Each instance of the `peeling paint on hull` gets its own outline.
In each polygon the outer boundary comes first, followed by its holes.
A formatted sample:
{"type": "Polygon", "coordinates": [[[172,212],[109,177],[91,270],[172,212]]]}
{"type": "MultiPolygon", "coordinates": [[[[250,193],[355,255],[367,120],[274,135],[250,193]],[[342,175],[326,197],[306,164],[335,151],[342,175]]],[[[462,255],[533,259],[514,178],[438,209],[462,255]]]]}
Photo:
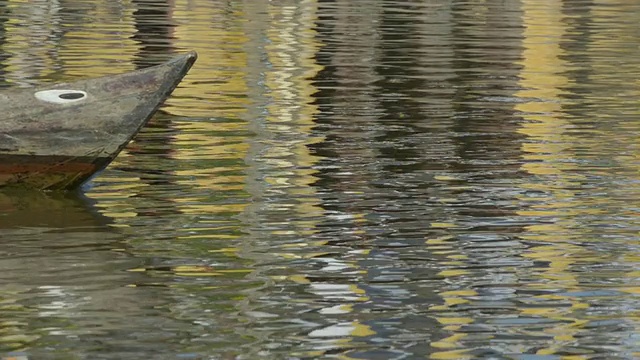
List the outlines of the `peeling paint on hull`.
{"type": "Polygon", "coordinates": [[[41,189],[42,190],[59,190],[72,189],[79,186],[110,163],[111,159],[105,158],[58,156],[46,156],[0,155],[0,184],[7,186],[16,186],[41,189]]]}

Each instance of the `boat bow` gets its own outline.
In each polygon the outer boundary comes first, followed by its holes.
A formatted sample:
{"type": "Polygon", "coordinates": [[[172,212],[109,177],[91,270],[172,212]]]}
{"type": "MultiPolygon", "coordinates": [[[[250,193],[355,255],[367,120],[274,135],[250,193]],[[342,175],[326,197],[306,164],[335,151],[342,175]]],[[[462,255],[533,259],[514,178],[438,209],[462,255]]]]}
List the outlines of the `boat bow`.
{"type": "Polygon", "coordinates": [[[163,64],[124,74],[25,89],[10,89],[0,93],[0,108],[3,112],[3,117],[0,121],[0,186],[21,185],[42,189],[70,189],[78,186],[108,165],[148,121],[185,76],[198,57],[194,51],[176,57],[163,64]]]}

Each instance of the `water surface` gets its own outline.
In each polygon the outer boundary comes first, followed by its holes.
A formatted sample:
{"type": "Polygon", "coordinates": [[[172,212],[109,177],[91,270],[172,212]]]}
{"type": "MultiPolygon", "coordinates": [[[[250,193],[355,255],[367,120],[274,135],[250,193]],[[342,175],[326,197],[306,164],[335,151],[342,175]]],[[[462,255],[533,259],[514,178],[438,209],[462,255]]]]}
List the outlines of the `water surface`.
{"type": "Polygon", "coordinates": [[[291,1],[143,0],[90,2],[85,0],[0,0],[0,79],[6,88],[118,73],[159,63],[176,53],[194,49],[201,56],[185,80],[153,120],[108,169],[90,182],[79,195],[3,192],[0,196],[0,352],[35,359],[546,359],[631,359],[640,357],[639,208],[640,58],[637,21],[640,7],[632,2],[579,0],[553,1],[291,1]]]}

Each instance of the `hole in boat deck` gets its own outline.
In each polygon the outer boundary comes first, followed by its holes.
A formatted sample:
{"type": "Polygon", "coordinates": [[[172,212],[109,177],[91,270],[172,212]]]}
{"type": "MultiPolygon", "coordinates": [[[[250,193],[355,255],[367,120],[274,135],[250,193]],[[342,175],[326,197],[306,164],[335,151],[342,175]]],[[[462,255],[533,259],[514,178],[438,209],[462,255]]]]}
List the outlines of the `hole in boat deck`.
{"type": "Polygon", "coordinates": [[[85,96],[83,93],[77,92],[70,92],[68,93],[64,93],[59,95],[59,98],[66,100],[74,100],[82,98],[85,96]]]}
{"type": "Polygon", "coordinates": [[[72,103],[78,101],[82,101],[88,97],[88,94],[84,91],[72,89],[53,89],[49,90],[45,90],[39,91],[35,93],[35,97],[40,100],[43,101],[56,104],[65,104],[72,103]]]}

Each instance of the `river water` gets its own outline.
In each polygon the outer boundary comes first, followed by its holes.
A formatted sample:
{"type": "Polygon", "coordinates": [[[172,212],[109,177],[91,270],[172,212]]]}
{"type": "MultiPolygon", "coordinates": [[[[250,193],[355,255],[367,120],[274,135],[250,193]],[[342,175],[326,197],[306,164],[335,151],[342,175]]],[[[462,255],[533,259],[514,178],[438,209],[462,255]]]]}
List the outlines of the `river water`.
{"type": "Polygon", "coordinates": [[[159,63],[176,53],[196,49],[201,58],[155,118],[112,164],[77,193],[0,192],[0,358],[26,359],[640,359],[640,142],[640,6],[636,1],[584,0],[441,1],[429,0],[310,0],[236,1],[206,0],[1,0],[0,5],[0,79],[5,88],[118,73],[159,63]]]}

